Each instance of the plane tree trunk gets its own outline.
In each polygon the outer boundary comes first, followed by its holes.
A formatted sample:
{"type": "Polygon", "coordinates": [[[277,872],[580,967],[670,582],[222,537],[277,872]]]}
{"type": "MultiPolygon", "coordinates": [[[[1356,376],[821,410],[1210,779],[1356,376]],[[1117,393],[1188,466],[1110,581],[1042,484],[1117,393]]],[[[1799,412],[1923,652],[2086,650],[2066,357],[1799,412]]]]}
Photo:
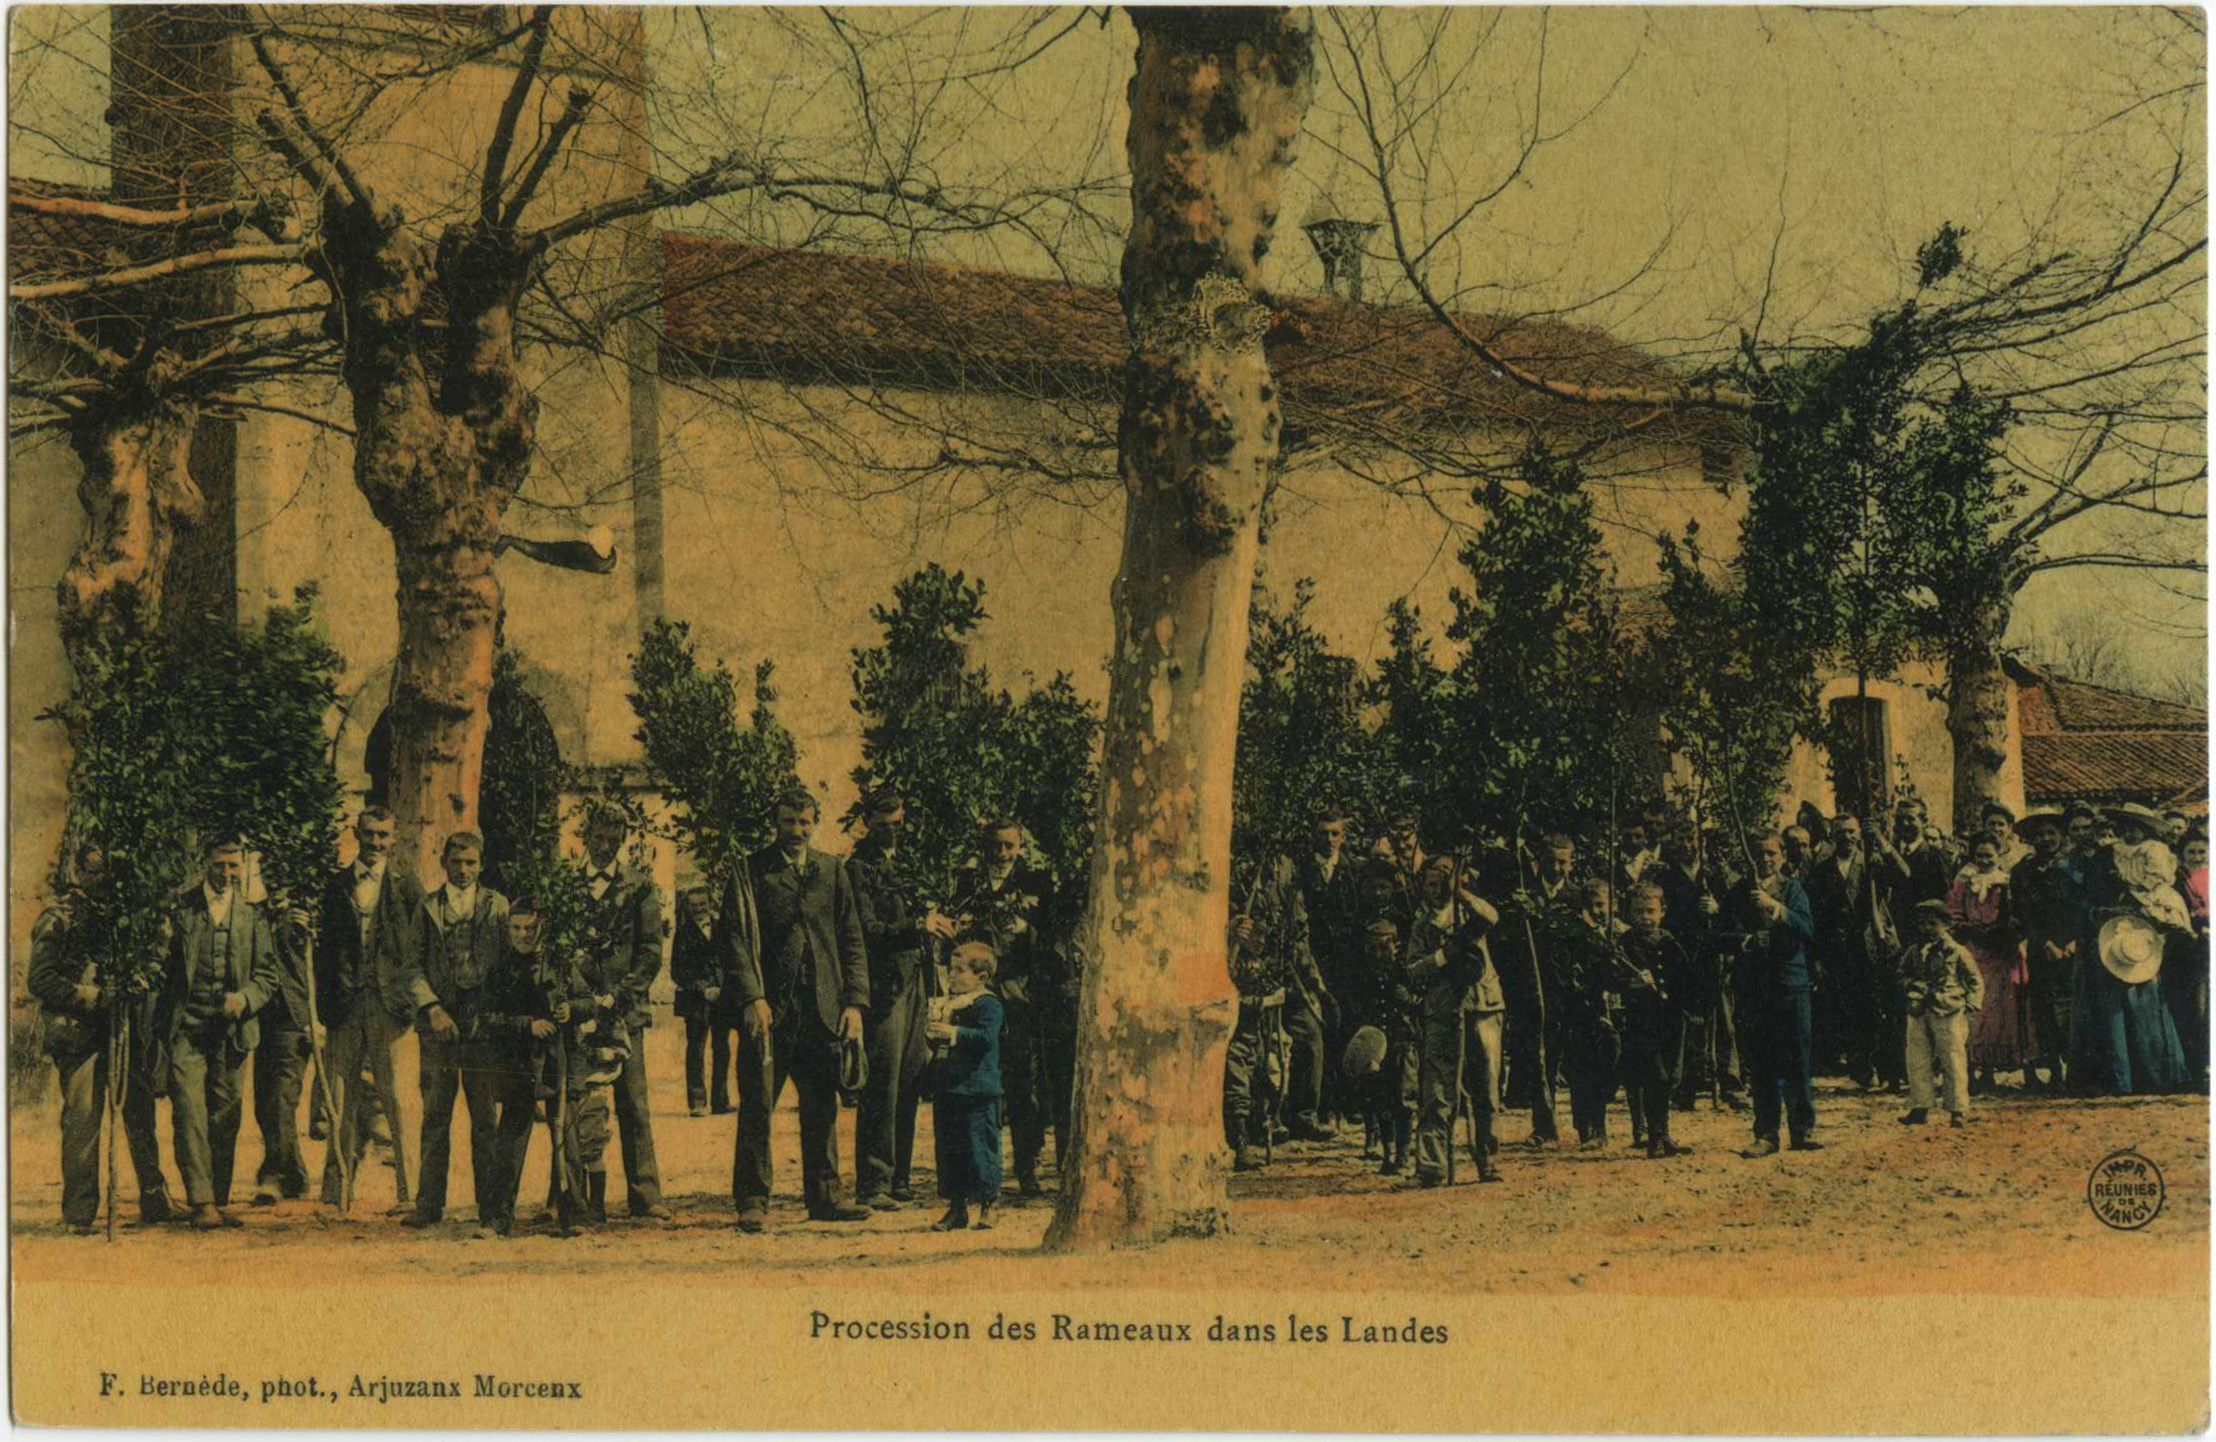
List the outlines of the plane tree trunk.
{"type": "Polygon", "coordinates": [[[2014,704],[2013,685],[2002,664],[2000,640],[2008,625],[2008,609],[2003,603],[1982,607],[1972,623],[1954,636],[1947,651],[1948,727],[1953,744],[1953,828],[1962,834],[1975,825],[1981,806],[1988,801],[2002,801],[2002,769],[2007,758],[2010,724],[2014,704]]]}
{"type": "Polygon", "coordinates": [[[514,337],[517,306],[536,259],[535,249],[508,232],[472,224],[449,228],[434,253],[391,211],[334,198],[326,213],[323,261],[332,279],[335,324],[356,431],[354,479],[394,544],[400,636],[392,704],[393,757],[389,791],[403,857],[427,874],[447,833],[475,827],[502,592],[493,566],[503,513],[528,475],[538,408],[518,374],[514,337]]]}
{"type": "Polygon", "coordinates": [[[1080,1003],[1072,1151],[1046,1247],[1067,1251],[1224,1231],[1228,1222],[1221,1080],[1238,1001],[1227,964],[1232,783],[1250,596],[1263,502],[1280,462],[1280,410],[1262,345],[1271,310],[1258,278],[1313,81],[1312,33],[1305,13],[1280,8],[1132,10],[1139,39],[1128,135],[1133,211],[1120,282],[1129,343],[1119,430],[1119,466],[1128,499],[1124,551],[1113,593],[1116,633],[1102,755],[1101,814],[1082,941],[1088,961],[1080,1003]]]}
{"type": "Polygon", "coordinates": [[[57,588],[61,635],[75,674],[85,676],[91,650],[100,640],[123,635],[132,623],[150,629],[160,621],[166,568],[179,531],[198,520],[204,501],[188,470],[188,456],[200,413],[197,404],[185,398],[160,398],[140,392],[103,399],[71,424],[68,436],[82,467],[77,494],[86,519],[85,533],[57,588]]]}

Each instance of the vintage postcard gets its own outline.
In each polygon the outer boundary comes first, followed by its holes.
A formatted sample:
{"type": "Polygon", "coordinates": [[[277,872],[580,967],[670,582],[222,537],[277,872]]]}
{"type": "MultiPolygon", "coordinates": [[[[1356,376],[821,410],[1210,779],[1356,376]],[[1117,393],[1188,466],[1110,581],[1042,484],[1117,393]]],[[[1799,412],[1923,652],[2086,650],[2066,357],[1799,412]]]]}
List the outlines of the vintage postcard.
{"type": "Polygon", "coordinates": [[[2210,1424],[2206,13],[2199,9],[23,5],[8,12],[9,1383],[19,1423],[103,1427],[1910,1434],[2195,1433],[2210,1424]]]}

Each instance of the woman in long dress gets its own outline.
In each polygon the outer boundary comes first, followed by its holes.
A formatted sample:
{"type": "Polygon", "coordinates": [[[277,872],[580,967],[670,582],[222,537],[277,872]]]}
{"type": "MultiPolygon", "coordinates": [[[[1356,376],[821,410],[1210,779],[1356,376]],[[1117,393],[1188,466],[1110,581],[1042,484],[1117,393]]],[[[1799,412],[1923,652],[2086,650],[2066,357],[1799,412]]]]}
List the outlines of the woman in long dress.
{"type": "Polygon", "coordinates": [[[2122,981],[2099,962],[2099,935],[2104,922],[2120,912],[2133,912],[2170,933],[2190,930],[2187,906],[2174,885],[2176,861],[2155,835],[2160,818],[2144,807],[2128,806],[2110,811],[2116,829],[2115,842],[2086,859],[2081,895],[2083,921],[2078,984],[2073,1009],[2071,1080],[2082,1089],[2121,1094],[2177,1091],[2188,1085],[2189,1077],[2178,1034],[2165,1002],[2162,975],[2135,984],[2122,981]]]}
{"type": "Polygon", "coordinates": [[[1985,986],[1984,1006],[1974,1014],[1968,1045],[1973,1087],[1990,1088],[1996,1072],[2022,1070],[2033,1051],[2029,1034],[2030,1019],[2025,1005],[2028,977],[2009,899],[2009,873],[2001,864],[1998,840],[1983,834],[1973,843],[1969,861],[1956,876],[1948,902],[1956,938],[1971,951],[1985,986]]]}

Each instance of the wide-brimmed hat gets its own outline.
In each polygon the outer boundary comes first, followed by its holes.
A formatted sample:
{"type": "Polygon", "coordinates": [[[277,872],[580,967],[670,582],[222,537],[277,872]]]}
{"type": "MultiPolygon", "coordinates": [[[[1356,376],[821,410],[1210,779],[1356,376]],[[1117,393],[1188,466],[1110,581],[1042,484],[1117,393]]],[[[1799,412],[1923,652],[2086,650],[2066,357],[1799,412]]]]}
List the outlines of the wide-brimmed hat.
{"type": "Polygon", "coordinates": [[[2146,806],[2135,802],[2103,808],[2106,818],[2113,825],[2120,825],[2127,820],[2143,827],[2155,835],[2166,835],[2168,831],[2168,822],[2161,814],[2146,806]]]}
{"type": "Polygon", "coordinates": [[[1349,1038],[1342,1055],[1342,1075],[1351,1080],[1358,1080],[1377,1074],[1381,1067],[1388,1048],[1387,1040],[1382,1030],[1374,1026],[1362,1026],[1349,1038]]]}
{"type": "Polygon", "coordinates": [[[2102,965],[2119,980],[2129,985],[2141,984],[2156,979],[2165,951],[2165,939],[2162,931],[2145,917],[2132,913],[2122,913],[2103,922],[2098,938],[2099,959],[2102,965]]]}
{"type": "Polygon", "coordinates": [[[2017,835],[2028,840],[2039,825],[2051,822],[2059,829],[2066,829],[2066,817],[2062,811],[2052,808],[2041,808],[2028,812],[2014,823],[2014,829],[2017,835]]]}

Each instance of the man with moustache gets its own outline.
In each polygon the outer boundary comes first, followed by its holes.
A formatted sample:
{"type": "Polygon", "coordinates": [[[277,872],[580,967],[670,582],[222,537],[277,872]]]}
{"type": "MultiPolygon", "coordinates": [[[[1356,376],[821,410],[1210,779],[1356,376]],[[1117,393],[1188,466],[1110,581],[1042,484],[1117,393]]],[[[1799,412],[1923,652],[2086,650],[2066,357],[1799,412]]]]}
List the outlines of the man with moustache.
{"type": "Polygon", "coordinates": [[[1686,952],[1690,973],[1679,998],[1685,1013],[1685,1051],[1674,1104],[1678,1110],[1691,1110],[1700,1087],[1711,1085],[1721,1105],[1742,1110],[1739,1044],[1728,964],[1716,947],[1717,922],[1727,884],[1704,859],[1689,820],[1669,831],[1662,844],[1662,862],[1649,869],[1645,880],[1660,887],[1664,898],[1664,928],[1686,952]]]}
{"type": "Polygon", "coordinates": [[[1808,897],[1815,929],[1814,948],[1823,961],[1825,984],[1818,1026],[1828,1061],[1834,1054],[1843,1062],[1845,1073],[1866,1091],[1903,1080],[1881,1040],[1898,1030],[1898,987],[1892,964],[1900,949],[1890,910],[1883,904],[1863,846],[1860,818],[1844,812],[1833,821],[1831,852],[1813,862],[1801,880],[1808,897]]]}
{"type": "MultiPolygon", "coordinates": [[[[1045,1071],[1043,1051],[1047,1037],[1041,972],[1056,963],[1041,925],[1050,911],[1050,878],[1022,861],[1023,831],[1012,817],[994,817],[980,827],[978,856],[958,880],[949,910],[955,915],[930,923],[933,933],[947,939],[974,935],[990,942],[998,959],[995,986],[1003,1004],[1001,1073],[1019,1199],[1030,1200],[1044,1195],[1037,1173],[1048,1123],[1063,1114],[1045,1071]]],[[[1057,1134],[1057,1163],[1067,1160],[1067,1135],[1057,1134]]]]}
{"type": "Polygon", "coordinates": [[[2082,926],[2077,879],[2067,862],[2063,816],[2058,811],[2032,811],[2018,827],[2031,841],[2033,850],[2010,871],[2009,896],[2023,934],[2032,1013],[2032,1034],[2039,1053],[2026,1062],[2026,1083],[2032,1085],[2042,1064],[2047,1068],[2046,1089],[2059,1092],[2065,1087],[2072,999],[2082,926]]]}
{"type": "Polygon", "coordinates": [[[325,1073],[338,1117],[326,1154],[321,1200],[333,1206],[341,1202],[340,1158],[348,1159],[356,1176],[367,1147],[370,1116],[381,1104],[392,1128],[396,1170],[396,1204],[406,1207],[409,1197],[395,1053],[407,1038],[408,1002],[398,978],[414,965],[417,918],[425,898],[419,879],[389,861],[395,830],[394,814],[380,806],[367,806],[355,822],[356,859],[332,872],[321,897],[314,960],[318,1019],[326,1030],[325,1073]]]}
{"type": "Polygon", "coordinates": [[[844,858],[816,851],[809,844],[821,812],[815,797],[795,779],[774,806],[774,842],[746,858],[728,885],[719,916],[728,942],[726,983],[740,1012],[744,1074],[734,1159],[733,1187],[740,1231],[757,1234],[766,1227],[772,1179],[771,1114],[789,1076],[798,1092],[804,1198],[811,1221],[863,1221],[873,1213],[842,1198],[836,1138],[841,1045],[861,1046],[870,994],[866,943],[851,870],[844,858]]]}
{"type": "Polygon", "coordinates": [[[498,1106],[505,1076],[497,1046],[472,1034],[490,982],[503,968],[510,942],[507,898],[481,881],[483,841],[478,832],[463,830],[449,834],[441,851],[445,881],[419,912],[419,939],[401,983],[416,1014],[420,1049],[419,1089],[423,1108],[419,1152],[421,1171],[416,1209],[402,1224],[419,1228],[434,1225],[443,1218],[450,1168],[450,1143],[454,1107],[459,1093],[468,1116],[474,1192],[481,1223],[490,1225],[499,1215],[498,1106]]]}

